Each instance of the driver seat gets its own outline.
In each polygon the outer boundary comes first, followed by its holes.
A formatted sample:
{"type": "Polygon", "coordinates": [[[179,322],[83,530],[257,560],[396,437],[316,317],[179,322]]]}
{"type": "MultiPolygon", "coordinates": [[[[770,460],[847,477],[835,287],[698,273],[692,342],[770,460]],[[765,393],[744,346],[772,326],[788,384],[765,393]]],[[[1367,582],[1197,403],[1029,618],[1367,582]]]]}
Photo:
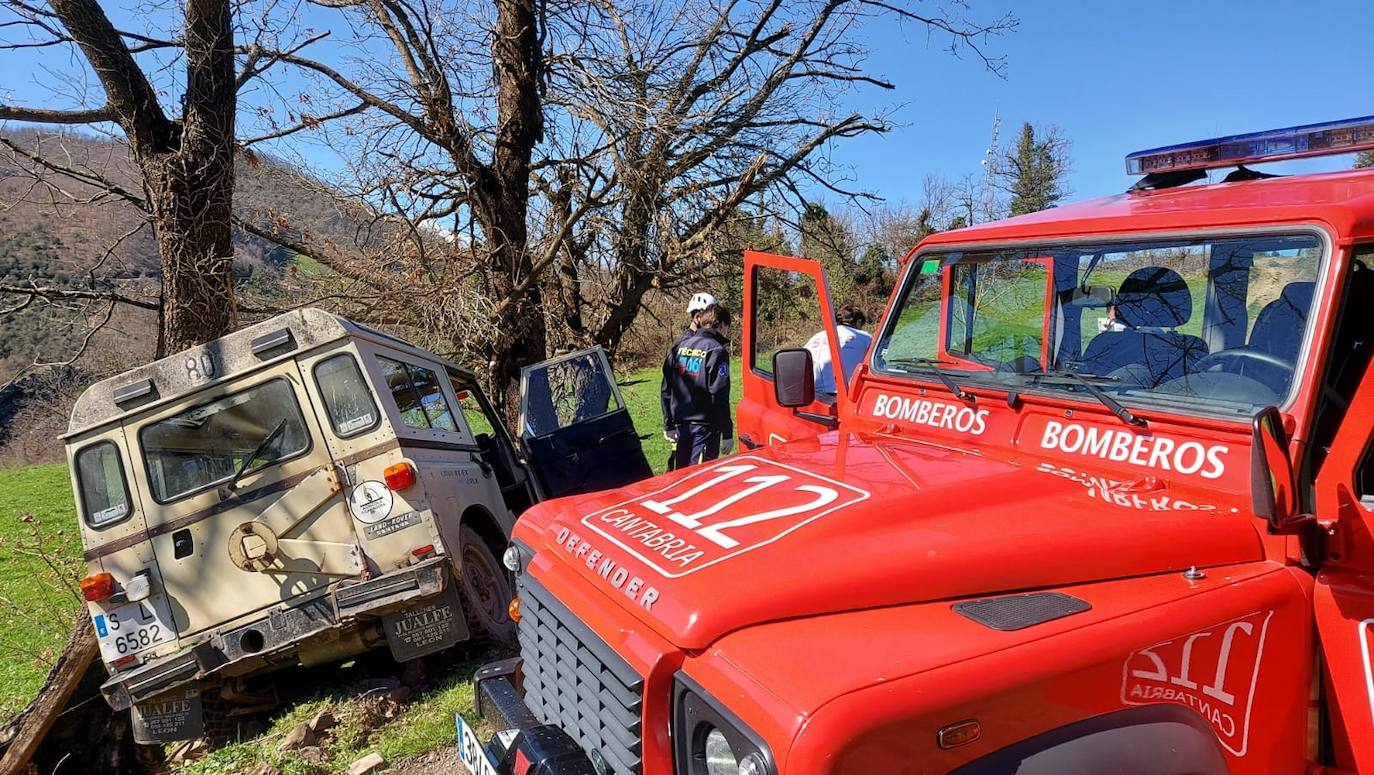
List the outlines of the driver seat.
{"type": "Polygon", "coordinates": [[[1107,375],[1117,372],[1128,381],[1147,388],[1153,388],[1190,373],[1194,364],[1209,353],[1208,347],[1202,337],[1176,332],[1176,327],[1186,324],[1192,316],[1192,297],[1185,280],[1175,271],[1166,267],[1152,266],[1135,270],[1124,279],[1112,302],[1115,318],[1126,326],[1126,330],[1101,332],[1091,340],[1076,368],[1079,372],[1107,375]]]}
{"type": "Polygon", "coordinates": [[[1296,366],[1314,296],[1315,282],[1296,281],[1285,284],[1278,298],[1265,305],[1256,316],[1247,344],[1248,349],[1277,358],[1291,365],[1288,371],[1260,362],[1245,365],[1246,375],[1263,383],[1279,396],[1286,394],[1292,375],[1291,369],[1296,366]]]}
{"type": "Polygon", "coordinates": [[[1278,298],[1264,306],[1257,315],[1247,345],[1255,350],[1278,358],[1292,364],[1296,364],[1306,327],[1307,317],[1314,297],[1315,283],[1310,281],[1298,281],[1285,284],[1278,298]]]}

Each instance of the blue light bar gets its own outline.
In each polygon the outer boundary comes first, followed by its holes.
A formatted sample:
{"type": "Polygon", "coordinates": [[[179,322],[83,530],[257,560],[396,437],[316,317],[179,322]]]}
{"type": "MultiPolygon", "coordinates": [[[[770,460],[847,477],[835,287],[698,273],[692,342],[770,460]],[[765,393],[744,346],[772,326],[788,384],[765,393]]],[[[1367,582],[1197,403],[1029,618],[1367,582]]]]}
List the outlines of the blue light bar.
{"type": "Polygon", "coordinates": [[[1358,118],[1225,137],[1135,152],[1126,157],[1127,173],[1134,175],[1235,166],[1247,163],[1342,154],[1374,149],[1374,116],[1358,118]]]}

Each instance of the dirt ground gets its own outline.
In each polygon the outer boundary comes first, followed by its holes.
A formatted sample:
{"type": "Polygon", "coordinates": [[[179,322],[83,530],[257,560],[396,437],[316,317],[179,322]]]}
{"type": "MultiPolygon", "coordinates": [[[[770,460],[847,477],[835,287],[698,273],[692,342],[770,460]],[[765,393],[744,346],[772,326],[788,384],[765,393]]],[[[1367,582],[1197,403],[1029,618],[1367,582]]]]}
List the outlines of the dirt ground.
{"type": "Polygon", "coordinates": [[[439,751],[434,751],[397,761],[383,771],[389,775],[429,775],[433,773],[443,773],[457,775],[466,775],[467,771],[459,758],[456,745],[452,748],[439,751]]]}

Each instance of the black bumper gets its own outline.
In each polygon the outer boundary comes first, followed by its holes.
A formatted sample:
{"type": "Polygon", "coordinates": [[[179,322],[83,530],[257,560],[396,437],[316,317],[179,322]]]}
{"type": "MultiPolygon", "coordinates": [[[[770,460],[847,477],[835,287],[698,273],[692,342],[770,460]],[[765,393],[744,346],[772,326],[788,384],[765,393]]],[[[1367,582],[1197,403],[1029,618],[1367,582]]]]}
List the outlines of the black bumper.
{"type": "Polygon", "coordinates": [[[519,689],[521,660],[517,658],[486,665],[477,671],[475,678],[475,694],[478,713],[499,730],[485,746],[484,753],[499,775],[513,775],[517,753],[530,763],[526,775],[598,775],[598,769],[572,738],[559,727],[540,723],[525,704],[519,689]],[[514,736],[500,734],[501,730],[515,730],[514,736]]]}

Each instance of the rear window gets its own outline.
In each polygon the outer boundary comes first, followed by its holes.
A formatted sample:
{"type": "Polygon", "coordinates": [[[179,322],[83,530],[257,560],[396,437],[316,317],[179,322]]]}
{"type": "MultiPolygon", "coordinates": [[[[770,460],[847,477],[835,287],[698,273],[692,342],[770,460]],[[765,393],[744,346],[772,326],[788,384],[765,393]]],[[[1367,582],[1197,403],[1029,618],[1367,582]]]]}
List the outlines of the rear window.
{"type": "Polygon", "coordinates": [[[457,432],[458,428],[450,406],[442,390],[442,384],[437,374],[431,369],[378,356],[378,361],[389,389],[399,411],[402,422],[407,427],[424,430],[436,430],[457,432]]]}
{"type": "Polygon", "coordinates": [[[75,459],[79,489],[80,504],[86,524],[94,528],[103,528],[124,520],[131,514],[130,498],[119,453],[113,442],[104,441],[87,447],[78,452],[75,459]]]}
{"type": "Polygon", "coordinates": [[[310,436],[293,390],[285,380],[275,379],[144,426],[139,435],[152,494],[159,503],[164,503],[230,480],[241,466],[249,473],[298,456],[310,448],[310,436]],[[283,430],[269,443],[264,443],[280,423],[283,430]]]}
{"type": "Polygon", "coordinates": [[[340,354],[321,361],[314,368],[315,379],[332,426],[337,436],[344,438],[364,433],[376,427],[380,417],[370,389],[364,379],[354,358],[347,354],[340,354]]]}

